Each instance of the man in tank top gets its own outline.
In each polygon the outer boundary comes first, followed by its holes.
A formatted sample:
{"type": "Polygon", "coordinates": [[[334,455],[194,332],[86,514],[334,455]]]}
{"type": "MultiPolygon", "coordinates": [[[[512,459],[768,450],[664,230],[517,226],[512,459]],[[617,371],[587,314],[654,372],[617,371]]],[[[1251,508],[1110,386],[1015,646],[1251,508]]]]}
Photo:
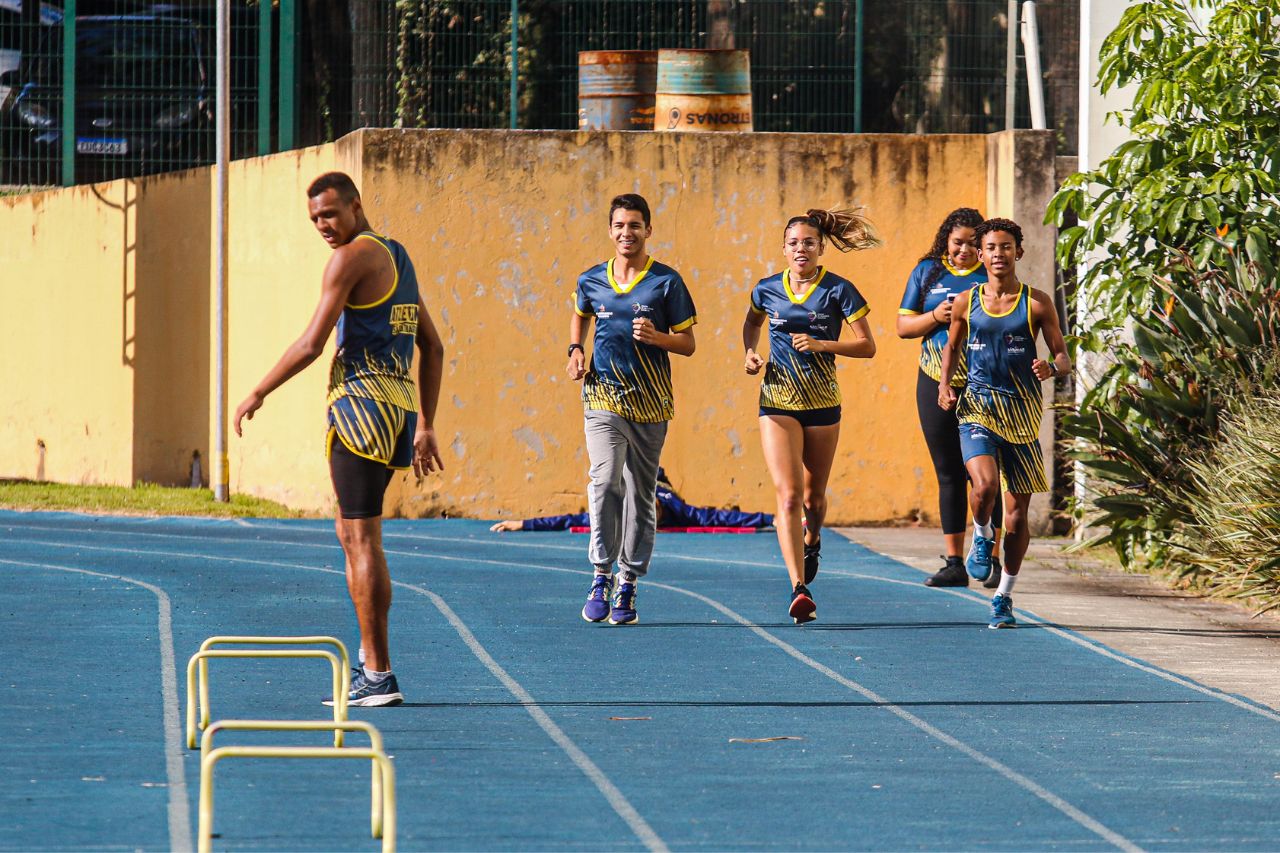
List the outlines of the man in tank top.
{"type": "Polygon", "coordinates": [[[307,328],[238,408],[234,420],[236,435],[241,435],[243,418],[252,419],[268,395],[319,357],[336,325],[338,346],[330,371],[325,446],[340,512],[335,527],[346,557],[346,578],[361,632],[360,666],[352,674],[348,704],[359,706],[397,705],[404,701],[390,663],[387,626],[392,586],[382,545],[381,520],[384,494],[394,471],[412,468],[419,477],[442,467],[433,426],[443,365],[443,345],[420,295],[414,268],[402,244],[372,231],[353,180],[342,172],[329,172],[316,179],[307,190],[310,220],[333,251],[323,276],[320,301],[307,328]],[[416,386],[412,365],[415,346],[420,352],[416,386]]]}

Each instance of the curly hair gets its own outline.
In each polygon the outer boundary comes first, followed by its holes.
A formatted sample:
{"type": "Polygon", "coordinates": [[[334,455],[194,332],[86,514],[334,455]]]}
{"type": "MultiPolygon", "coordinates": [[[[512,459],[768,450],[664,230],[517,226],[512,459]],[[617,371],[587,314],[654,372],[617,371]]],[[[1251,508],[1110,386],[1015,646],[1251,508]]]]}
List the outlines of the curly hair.
{"type": "Polygon", "coordinates": [[[784,229],[784,236],[791,227],[797,224],[805,224],[817,229],[821,237],[827,239],[841,252],[846,252],[871,248],[881,245],[882,241],[871,223],[863,214],[864,207],[828,210],[824,209],[809,209],[805,215],[791,217],[784,229]]]}
{"type": "Polygon", "coordinates": [[[947,215],[939,227],[931,248],[927,254],[920,258],[920,261],[933,260],[940,261],[947,256],[948,243],[951,232],[956,228],[963,227],[975,229],[984,222],[982,215],[974,208],[958,208],[947,215]]]}
{"type": "Polygon", "coordinates": [[[983,222],[975,228],[975,236],[980,248],[982,239],[986,234],[999,231],[1006,232],[1014,237],[1017,248],[1022,248],[1023,236],[1020,226],[1014,221],[1003,218],[992,218],[983,222]]]}

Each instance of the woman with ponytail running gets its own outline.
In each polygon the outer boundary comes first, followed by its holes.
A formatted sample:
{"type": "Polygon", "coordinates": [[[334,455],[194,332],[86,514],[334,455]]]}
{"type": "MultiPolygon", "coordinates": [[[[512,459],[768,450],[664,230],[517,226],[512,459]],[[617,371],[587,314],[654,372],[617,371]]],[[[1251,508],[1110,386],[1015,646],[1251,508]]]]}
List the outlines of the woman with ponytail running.
{"type": "Polygon", "coordinates": [[[872,248],[881,242],[859,210],[813,210],[789,220],[784,230],[783,252],[788,268],[757,282],[751,293],[751,303],[743,325],[746,373],[754,376],[765,370],[759,398],[760,431],[765,460],[776,489],[777,509],[775,524],[782,556],[792,583],[789,614],[798,625],[816,619],[816,605],[809,587],[818,571],[822,528],[827,508],[826,489],[838,441],[841,412],[840,390],[835,378],[835,357],[872,358],[877,351],[867,319],[868,304],[852,283],[818,264],[828,241],[842,252],[872,248]],[[769,323],[768,362],[756,351],[765,321],[769,323]],[[850,325],[853,340],[840,341],[841,326],[850,325]]]}
{"type": "MultiPolygon", "coordinates": [[[[924,581],[932,587],[964,587],[970,582],[962,555],[968,514],[968,475],[961,451],[959,423],[953,410],[942,410],[937,404],[942,352],[947,344],[954,299],[988,277],[979,259],[974,230],[984,219],[975,209],[963,208],[952,211],[940,225],[930,250],[919,262],[908,279],[896,324],[897,335],[902,339],[921,338],[922,343],[916,387],[918,417],[938,482],[940,519],[946,550],[943,567],[924,581]]],[[[1001,567],[997,556],[992,554],[992,569],[985,584],[989,589],[999,586],[1001,567]]],[[[964,386],[967,374],[963,364],[964,350],[959,351],[960,362],[951,383],[957,390],[964,386]]],[[[1002,508],[997,497],[995,539],[998,544],[1002,508]]]]}

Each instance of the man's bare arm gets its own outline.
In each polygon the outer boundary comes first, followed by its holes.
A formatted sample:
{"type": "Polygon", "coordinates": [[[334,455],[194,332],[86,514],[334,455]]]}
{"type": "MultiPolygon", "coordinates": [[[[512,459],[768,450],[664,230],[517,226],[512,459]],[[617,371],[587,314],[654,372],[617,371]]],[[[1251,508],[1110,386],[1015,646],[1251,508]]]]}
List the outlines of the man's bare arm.
{"type": "Polygon", "coordinates": [[[413,464],[415,473],[420,477],[434,470],[444,470],[434,429],[434,418],[436,414],[442,378],[444,349],[442,341],[420,296],[416,344],[419,350],[417,389],[419,401],[420,419],[414,438],[415,450],[413,464]]]}
{"type": "Polygon", "coordinates": [[[242,420],[246,417],[251,420],[267,396],[312,363],[321,355],[343,309],[356,285],[373,270],[377,257],[355,243],[336,249],[326,266],[322,279],[321,298],[305,331],[285,352],[237,409],[233,421],[236,434],[242,436],[242,420]]]}

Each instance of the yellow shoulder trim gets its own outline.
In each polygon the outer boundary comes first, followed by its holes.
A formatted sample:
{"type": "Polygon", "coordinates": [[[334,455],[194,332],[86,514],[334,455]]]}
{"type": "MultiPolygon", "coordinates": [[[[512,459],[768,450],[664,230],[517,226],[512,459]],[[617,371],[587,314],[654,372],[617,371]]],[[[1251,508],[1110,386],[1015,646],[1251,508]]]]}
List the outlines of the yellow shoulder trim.
{"type": "Polygon", "coordinates": [[[654,258],[651,255],[644,268],[625,288],[618,283],[615,278],[613,272],[613,265],[614,259],[609,260],[606,268],[608,281],[611,286],[617,293],[625,295],[631,291],[648,273],[654,262],[654,258]]]}
{"type": "Polygon", "coordinates": [[[764,308],[757,307],[754,303],[750,303],[750,310],[755,313],[763,315],[767,313],[764,308]]]}
{"type": "Polygon", "coordinates": [[[846,323],[853,323],[867,315],[870,310],[870,305],[865,305],[853,314],[849,315],[846,319],[846,323]]]}
{"type": "Polygon", "coordinates": [[[574,310],[577,315],[584,318],[590,318],[595,316],[591,313],[581,311],[575,304],[574,306],[574,310]]]}
{"type": "Polygon", "coordinates": [[[1029,286],[1023,284],[1027,299],[1027,311],[1028,329],[1032,342],[1036,337],[1036,331],[1033,313],[1033,299],[1032,299],[1029,286]]]}
{"type": "Polygon", "coordinates": [[[698,322],[696,314],[688,319],[680,323],[670,327],[670,328],[673,333],[682,331],[691,327],[698,322]]]}
{"type": "Polygon", "coordinates": [[[922,312],[916,311],[909,309],[901,308],[897,311],[899,315],[910,316],[918,316],[922,314],[922,312]]]}
{"type": "Polygon", "coordinates": [[[827,271],[824,267],[820,267],[817,275],[806,292],[802,295],[797,296],[793,291],[791,287],[789,270],[784,270],[782,279],[785,293],[791,302],[795,304],[802,304],[813,293],[825,276],[827,271]]]}
{"type": "Polygon", "coordinates": [[[372,240],[385,249],[392,264],[393,274],[393,284],[387,293],[379,299],[371,303],[358,305],[348,302],[345,307],[358,310],[373,308],[383,304],[391,298],[398,288],[398,269],[396,265],[394,256],[389,246],[377,235],[367,232],[358,235],[356,239],[368,239],[372,240]]]}

